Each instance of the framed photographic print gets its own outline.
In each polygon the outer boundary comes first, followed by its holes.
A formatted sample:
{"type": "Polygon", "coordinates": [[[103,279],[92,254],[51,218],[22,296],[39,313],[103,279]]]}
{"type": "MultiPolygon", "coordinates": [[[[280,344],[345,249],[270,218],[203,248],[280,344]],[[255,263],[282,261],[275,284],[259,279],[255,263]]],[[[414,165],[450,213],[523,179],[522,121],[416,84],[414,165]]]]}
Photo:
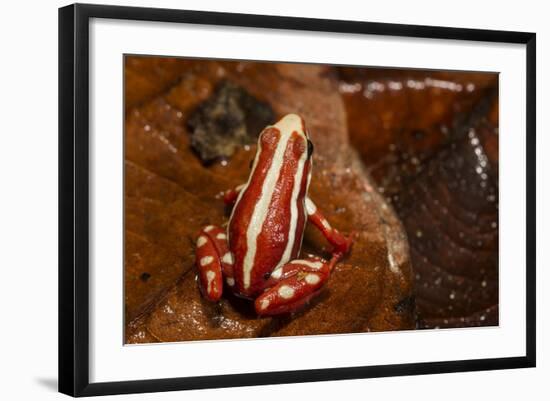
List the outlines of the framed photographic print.
{"type": "Polygon", "coordinates": [[[83,396],[529,367],[535,366],[535,34],[528,33],[207,12],[75,4],[59,9],[59,390],[65,394],[83,396]]]}

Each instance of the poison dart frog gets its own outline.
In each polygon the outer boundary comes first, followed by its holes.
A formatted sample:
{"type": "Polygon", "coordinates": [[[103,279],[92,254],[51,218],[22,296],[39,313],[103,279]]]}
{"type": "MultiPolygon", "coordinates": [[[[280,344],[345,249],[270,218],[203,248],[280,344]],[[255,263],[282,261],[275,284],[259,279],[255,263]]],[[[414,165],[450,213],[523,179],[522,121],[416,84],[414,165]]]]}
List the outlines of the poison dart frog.
{"type": "Polygon", "coordinates": [[[212,224],[202,228],[196,242],[196,262],[200,290],[206,299],[215,302],[221,298],[224,288],[237,296],[254,300],[254,308],[258,315],[276,315],[296,311],[318,294],[327,281],[336,263],[351,249],[354,233],[347,237],[331,226],[308,195],[312,172],[313,145],[303,119],[295,114],[288,114],[275,124],[265,128],[259,135],[257,149],[247,182],[224,193],[224,202],[233,207],[226,230],[212,224]],[[315,257],[298,259],[307,221],[319,229],[333,247],[330,261],[315,257]]]}

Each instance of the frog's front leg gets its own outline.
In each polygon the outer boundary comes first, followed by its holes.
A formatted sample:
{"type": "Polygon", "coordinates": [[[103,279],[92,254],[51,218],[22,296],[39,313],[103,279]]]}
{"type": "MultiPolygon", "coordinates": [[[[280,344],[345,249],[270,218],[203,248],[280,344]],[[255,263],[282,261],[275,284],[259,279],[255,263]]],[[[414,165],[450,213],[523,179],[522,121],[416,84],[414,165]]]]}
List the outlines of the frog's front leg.
{"type": "Polygon", "coordinates": [[[199,286],[205,298],[215,302],[221,298],[223,290],[223,277],[225,276],[226,282],[230,287],[234,286],[233,269],[234,258],[228,247],[227,238],[224,230],[217,226],[209,225],[202,229],[196,241],[196,265],[198,270],[199,286]]]}
{"type": "Polygon", "coordinates": [[[223,200],[226,205],[231,206],[235,203],[241,190],[245,187],[246,184],[241,184],[233,189],[229,189],[224,193],[223,200]]]}
{"type": "Polygon", "coordinates": [[[337,229],[333,228],[328,221],[322,214],[317,207],[309,197],[306,197],[305,202],[306,211],[308,216],[308,221],[315,225],[320,230],[324,236],[333,246],[333,255],[338,255],[340,257],[347,253],[350,249],[354,239],[355,233],[350,234],[350,236],[346,237],[340,233],[337,229]]]}
{"type": "Polygon", "coordinates": [[[297,310],[318,294],[323,286],[327,281],[334,266],[340,256],[336,255],[328,262],[319,258],[310,258],[294,260],[273,271],[271,275],[265,283],[267,289],[255,300],[255,309],[258,315],[274,315],[292,312],[297,310]]]}

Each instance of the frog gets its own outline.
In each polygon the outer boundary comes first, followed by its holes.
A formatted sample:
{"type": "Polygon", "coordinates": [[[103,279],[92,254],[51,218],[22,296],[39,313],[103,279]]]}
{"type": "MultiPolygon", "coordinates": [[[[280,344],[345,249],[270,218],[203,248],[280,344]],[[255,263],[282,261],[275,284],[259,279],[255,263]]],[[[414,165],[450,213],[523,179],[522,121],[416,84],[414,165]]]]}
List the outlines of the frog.
{"type": "Polygon", "coordinates": [[[209,224],[201,229],[195,243],[195,261],[199,289],[205,299],[211,302],[218,302],[226,290],[236,296],[254,301],[254,309],[258,316],[272,316],[286,314],[300,310],[321,292],[338,262],[350,251],[354,238],[353,232],[346,236],[331,225],[308,194],[312,175],[314,146],[303,118],[297,114],[287,114],[274,124],[266,126],[259,135],[255,154],[247,182],[225,192],[223,198],[231,211],[226,227],[209,224]],[[317,228],[332,246],[329,260],[315,256],[299,257],[307,222],[317,228]]]}

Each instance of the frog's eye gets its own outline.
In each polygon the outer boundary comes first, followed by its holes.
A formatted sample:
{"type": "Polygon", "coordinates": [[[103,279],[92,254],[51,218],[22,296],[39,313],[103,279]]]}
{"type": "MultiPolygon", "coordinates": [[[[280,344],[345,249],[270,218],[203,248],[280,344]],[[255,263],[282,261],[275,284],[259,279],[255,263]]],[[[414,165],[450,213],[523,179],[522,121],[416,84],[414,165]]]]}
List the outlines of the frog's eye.
{"type": "Polygon", "coordinates": [[[307,142],[307,157],[308,159],[311,158],[312,155],[314,150],[314,146],[312,142],[308,139],[307,142]]]}

